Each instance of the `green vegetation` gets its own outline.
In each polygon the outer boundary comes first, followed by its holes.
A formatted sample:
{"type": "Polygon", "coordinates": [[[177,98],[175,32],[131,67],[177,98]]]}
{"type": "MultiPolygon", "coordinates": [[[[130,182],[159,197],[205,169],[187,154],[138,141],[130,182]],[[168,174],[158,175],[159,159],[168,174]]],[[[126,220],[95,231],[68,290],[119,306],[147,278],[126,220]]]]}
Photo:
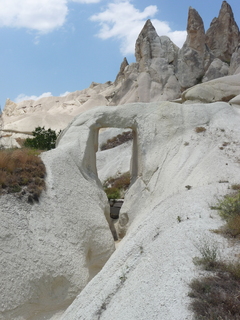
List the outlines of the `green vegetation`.
{"type": "Polygon", "coordinates": [[[218,264],[218,256],[219,256],[217,244],[213,243],[208,242],[210,241],[204,240],[202,244],[196,246],[199,251],[201,255],[201,257],[195,257],[194,260],[193,260],[196,265],[201,265],[205,268],[204,269],[209,271],[211,270],[214,270],[218,264]]]}
{"type": "Polygon", "coordinates": [[[101,150],[101,151],[113,148],[122,144],[133,139],[133,135],[132,131],[122,132],[124,133],[117,135],[118,136],[111,138],[113,139],[108,139],[106,143],[102,144],[100,148],[101,150]]]}
{"type": "Polygon", "coordinates": [[[118,177],[111,177],[106,180],[103,185],[104,191],[106,192],[108,199],[115,199],[124,198],[124,195],[130,184],[130,174],[131,173],[127,172],[118,177]]]}
{"type": "Polygon", "coordinates": [[[45,183],[44,178],[46,170],[44,165],[41,159],[38,155],[39,153],[38,151],[25,148],[21,149],[10,149],[0,150],[0,194],[14,193],[22,197],[27,197],[28,202],[32,203],[39,200],[39,197],[42,191],[45,187],[45,183]]]}
{"type": "Polygon", "coordinates": [[[55,145],[58,134],[53,130],[49,128],[50,129],[45,130],[45,129],[46,128],[38,126],[33,133],[34,138],[27,138],[24,143],[24,146],[28,148],[32,148],[42,150],[49,150],[55,148],[55,145]]]}
{"type": "Polygon", "coordinates": [[[219,215],[226,221],[226,224],[220,231],[224,234],[234,238],[240,238],[240,189],[239,191],[240,185],[236,184],[232,186],[232,189],[237,191],[235,193],[226,195],[216,206],[210,207],[213,209],[218,210],[219,215]]]}
{"type": "MultiPolygon", "coordinates": [[[[206,241],[204,241],[202,246],[198,246],[201,256],[201,257],[194,258],[194,263],[203,266],[204,269],[212,272],[212,275],[193,280],[190,284],[191,291],[188,295],[193,299],[190,306],[195,315],[195,319],[218,320],[226,319],[229,320],[240,320],[240,314],[240,255],[236,255],[234,261],[230,262],[226,262],[220,259],[217,246],[206,241]]],[[[212,209],[218,210],[219,215],[226,221],[226,225],[219,230],[213,230],[216,232],[235,238],[235,243],[239,244],[240,234],[240,189],[238,184],[234,184],[231,189],[238,191],[232,194],[227,195],[221,200],[219,200],[216,206],[212,206],[212,209]]]]}

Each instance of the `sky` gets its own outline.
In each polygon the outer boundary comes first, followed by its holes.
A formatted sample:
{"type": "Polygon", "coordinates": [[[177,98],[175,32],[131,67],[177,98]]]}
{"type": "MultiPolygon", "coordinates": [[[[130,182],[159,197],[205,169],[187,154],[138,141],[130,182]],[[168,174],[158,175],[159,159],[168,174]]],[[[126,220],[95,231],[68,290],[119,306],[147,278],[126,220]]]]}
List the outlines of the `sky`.
{"type": "MultiPolygon", "coordinates": [[[[109,80],[114,81],[124,57],[127,57],[129,63],[135,62],[134,49],[136,40],[147,19],[151,19],[159,35],[168,35],[174,43],[181,47],[186,38],[186,31],[188,11],[190,6],[196,9],[204,21],[205,30],[208,29],[213,18],[218,16],[222,1],[218,0],[118,0],[0,0],[0,105],[3,110],[7,97],[15,102],[47,96],[59,96],[78,90],[88,88],[92,82],[104,83],[109,80]]],[[[236,22],[240,27],[240,17],[239,0],[229,0],[236,22]]]]}

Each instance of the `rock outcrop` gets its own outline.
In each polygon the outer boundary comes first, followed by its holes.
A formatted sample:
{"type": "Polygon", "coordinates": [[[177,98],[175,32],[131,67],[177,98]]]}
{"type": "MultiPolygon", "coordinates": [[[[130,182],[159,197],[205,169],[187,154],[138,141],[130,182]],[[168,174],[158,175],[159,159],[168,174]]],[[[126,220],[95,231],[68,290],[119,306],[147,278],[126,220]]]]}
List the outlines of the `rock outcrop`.
{"type": "Polygon", "coordinates": [[[214,79],[223,77],[228,75],[229,73],[229,65],[221,60],[217,58],[213,60],[206,72],[202,79],[202,82],[206,82],[214,79]]]}
{"type": "Polygon", "coordinates": [[[0,200],[0,216],[1,220],[0,229],[0,286],[1,290],[0,305],[0,319],[18,320],[29,319],[34,320],[49,319],[54,315],[63,312],[76,296],[101,269],[115,249],[113,236],[109,228],[110,216],[107,198],[96,175],[96,169],[90,166],[94,163],[96,149],[91,128],[86,124],[76,129],[81,131],[80,136],[76,140],[76,136],[64,146],[59,147],[42,155],[47,171],[46,184],[47,188],[41,197],[39,203],[31,205],[11,195],[1,195],[0,200]]]}
{"type": "Polygon", "coordinates": [[[178,58],[178,62],[176,68],[176,74],[182,88],[188,88],[194,85],[198,82],[200,82],[213,58],[210,53],[205,43],[205,32],[204,25],[202,19],[196,10],[190,7],[188,16],[187,33],[188,33],[186,41],[183,46],[179,53],[178,58]]]}
{"type": "Polygon", "coordinates": [[[212,80],[195,86],[186,90],[182,95],[182,101],[195,101],[207,103],[215,102],[219,101],[223,101],[227,102],[232,101],[232,99],[239,95],[240,91],[240,72],[239,74],[224,77],[212,80]]]}
{"type": "MultiPolygon", "coordinates": [[[[226,192],[231,184],[237,183],[239,167],[237,160],[240,155],[239,146],[240,131],[239,126],[240,117],[239,110],[231,107],[227,102],[207,104],[180,104],[168,102],[156,102],[148,104],[140,103],[115,107],[98,107],[78,116],[72,124],[64,132],[58,145],[63,148],[70,141],[79,136],[81,128],[87,124],[92,130],[92,142],[99,127],[130,127],[134,132],[132,163],[132,184],[126,195],[121,211],[117,229],[120,236],[125,236],[108,262],[101,271],[84,289],[62,317],[61,320],[92,319],[111,319],[113,314],[115,319],[164,319],[169,320],[192,319],[192,314],[188,306],[190,300],[188,283],[200,273],[193,261],[193,257],[198,255],[197,245],[206,239],[217,241],[222,248],[227,248],[227,240],[209,231],[220,227],[222,222],[219,216],[209,208],[209,203],[214,203],[215,199],[226,192]],[[198,133],[194,130],[199,126],[206,128],[205,133],[198,133]],[[227,147],[222,147],[224,141],[228,142],[227,147]],[[177,221],[181,217],[181,224],[177,221]]],[[[227,257],[229,250],[222,249],[220,253],[227,257]]]]}
{"type": "Polygon", "coordinates": [[[240,36],[239,29],[235,21],[233,13],[230,5],[225,1],[223,1],[219,14],[218,18],[214,18],[211,23],[210,27],[206,33],[206,43],[210,49],[213,53],[215,57],[220,59],[223,61],[230,63],[231,57],[233,53],[236,49],[240,42],[240,36]]]}

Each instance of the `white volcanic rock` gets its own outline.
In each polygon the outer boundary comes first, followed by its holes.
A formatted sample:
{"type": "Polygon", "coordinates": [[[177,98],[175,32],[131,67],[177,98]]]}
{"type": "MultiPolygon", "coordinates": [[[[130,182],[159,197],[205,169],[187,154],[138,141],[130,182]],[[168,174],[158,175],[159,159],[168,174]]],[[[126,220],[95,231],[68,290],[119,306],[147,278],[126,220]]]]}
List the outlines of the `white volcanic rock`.
{"type": "Polygon", "coordinates": [[[130,129],[110,128],[103,128],[99,130],[98,147],[98,151],[96,154],[97,170],[99,179],[103,183],[107,178],[112,177],[116,177],[122,174],[130,171],[130,164],[132,153],[132,142],[131,140],[116,147],[109,149],[101,151],[101,146],[105,144],[108,140],[120,135],[124,132],[128,132],[130,129]]]}
{"type": "Polygon", "coordinates": [[[45,128],[49,128],[56,130],[64,129],[73,118],[78,114],[99,105],[107,105],[108,103],[106,96],[111,95],[113,88],[111,81],[103,84],[92,83],[90,87],[81,91],[77,91],[69,94],[63,97],[46,97],[35,101],[31,100],[23,101],[19,103],[15,103],[9,100],[8,100],[1,116],[2,127],[5,131],[12,130],[19,132],[31,132],[38,126],[45,126],[45,128]]]}
{"type": "Polygon", "coordinates": [[[227,76],[229,72],[229,68],[228,64],[224,62],[219,59],[214,59],[207,70],[202,80],[202,82],[206,82],[214,79],[222,77],[227,76]]]}
{"type": "Polygon", "coordinates": [[[1,290],[0,303],[0,319],[8,320],[22,320],[28,319],[35,320],[49,319],[54,315],[63,311],[96,273],[102,268],[115,249],[114,242],[107,220],[110,222],[109,207],[107,198],[95,173],[89,170],[90,163],[86,162],[85,158],[89,153],[88,148],[93,151],[95,157],[95,150],[88,138],[93,139],[86,124],[80,128],[79,136],[65,145],[61,142],[61,146],[42,155],[47,171],[47,189],[41,197],[39,203],[31,205],[11,195],[1,195],[0,200],[0,244],[1,248],[0,265],[0,286],[1,290]]]}
{"type": "Polygon", "coordinates": [[[212,80],[208,82],[200,84],[186,90],[182,95],[182,101],[188,101],[195,102],[199,101],[203,102],[208,103],[219,101],[228,101],[239,95],[240,91],[240,72],[238,74],[212,80]]]}
{"type": "Polygon", "coordinates": [[[47,189],[40,199],[40,203],[32,206],[7,195],[0,197],[1,235],[0,285],[3,289],[0,300],[0,319],[23,320],[59,319],[63,311],[81,290],[80,294],[61,319],[77,319],[92,320],[100,318],[111,319],[113,314],[115,319],[164,319],[168,320],[193,319],[189,308],[188,283],[199,272],[191,259],[198,254],[196,244],[205,238],[214,239],[227,248],[221,251],[224,256],[229,253],[226,240],[208,231],[220,226],[222,222],[218,216],[210,211],[209,206],[219,196],[227,192],[230,185],[238,183],[239,158],[240,118],[239,110],[224,102],[209,104],[181,104],[166,102],[148,104],[140,103],[114,107],[98,107],[81,114],[61,133],[57,148],[42,155],[47,169],[47,189]],[[117,226],[119,237],[125,236],[112,256],[114,249],[113,239],[108,226],[109,214],[108,202],[98,178],[96,163],[96,152],[98,148],[98,130],[105,127],[132,128],[134,135],[131,163],[132,184],[126,195],[117,226]],[[194,131],[197,126],[205,126],[206,132],[198,134],[194,131]],[[219,149],[225,141],[230,142],[224,150],[219,149]],[[100,271],[87,286],[87,282],[100,271]],[[191,186],[190,191],[185,186],[191,186]]]}
{"type": "Polygon", "coordinates": [[[238,95],[229,101],[229,104],[234,106],[240,108],[240,94],[238,95]]]}
{"type": "Polygon", "coordinates": [[[174,99],[180,96],[180,87],[174,72],[174,62],[176,61],[179,48],[166,36],[158,36],[155,29],[150,20],[147,20],[136,42],[135,50],[136,64],[128,65],[125,60],[121,66],[120,71],[115,82],[116,86],[116,91],[111,102],[111,105],[115,105],[138,101],[142,102],[159,101],[174,99]]]}
{"type": "MultiPolygon", "coordinates": [[[[117,249],[97,276],[87,285],[61,318],[63,320],[73,320],[82,319],[86,320],[105,319],[127,320],[138,319],[191,320],[193,316],[189,308],[188,283],[202,272],[193,264],[193,258],[199,254],[197,247],[206,239],[211,242],[216,241],[221,251],[221,255],[226,258],[233,253],[226,239],[209,231],[221,226],[222,222],[219,216],[209,208],[216,202],[216,198],[226,193],[230,185],[238,182],[239,165],[237,161],[240,155],[239,143],[240,135],[240,111],[223,102],[208,104],[179,104],[167,102],[146,104],[138,103],[124,106],[96,108],[78,116],[70,126],[63,132],[59,145],[62,148],[78,138],[83,129],[90,130],[89,145],[93,149],[99,127],[131,127],[134,132],[132,164],[131,163],[132,184],[125,197],[125,201],[121,211],[118,226],[119,235],[124,237],[117,249]],[[196,133],[195,128],[203,125],[207,130],[203,133],[196,133]],[[228,141],[228,146],[220,149],[224,141],[228,141]]],[[[89,171],[95,176],[95,161],[92,150],[83,163],[89,164],[89,171]]]]}
{"type": "Polygon", "coordinates": [[[107,180],[107,178],[120,176],[122,174],[130,171],[130,165],[132,154],[132,143],[130,140],[129,142],[122,144],[119,146],[112,149],[105,150],[97,153],[96,158],[97,156],[97,164],[98,176],[100,180],[102,183],[107,180]]]}

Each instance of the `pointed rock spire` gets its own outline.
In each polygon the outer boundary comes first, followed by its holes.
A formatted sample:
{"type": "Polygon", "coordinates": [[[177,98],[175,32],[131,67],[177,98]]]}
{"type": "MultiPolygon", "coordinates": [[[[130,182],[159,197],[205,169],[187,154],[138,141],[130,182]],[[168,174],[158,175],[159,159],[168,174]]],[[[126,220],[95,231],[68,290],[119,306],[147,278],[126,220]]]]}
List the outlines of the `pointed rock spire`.
{"type": "Polygon", "coordinates": [[[204,52],[205,48],[205,31],[203,21],[201,17],[197,11],[191,7],[189,9],[188,18],[187,31],[188,35],[186,40],[187,44],[187,46],[195,50],[200,52],[204,52]]]}
{"type": "Polygon", "coordinates": [[[121,64],[119,72],[117,75],[116,79],[115,80],[115,84],[116,84],[124,78],[124,71],[125,69],[129,64],[126,57],[125,57],[122,63],[121,64]]]}
{"type": "Polygon", "coordinates": [[[216,57],[222,60],[229,62],[233,53],[238,45],[240,41],[240,35],[238,26],[235,21],[232,9],[230,5],[225,1],[223,1],[219,14],[218,18],[214,18],[211,23],[210,27],[206,33],[206,43],[216,57]]]}
{"type": "Polygon", "coordinates": [[[139,64],[140,61],[146,63],[147,63],[148,60],[153,58],[154,52],[153,48],[154,46],[155,40],[159,41],[159,37],[150,19],[148,19],[145,24],[137,39],[135,47],[135,52],[136,60],[139,64]]]}

